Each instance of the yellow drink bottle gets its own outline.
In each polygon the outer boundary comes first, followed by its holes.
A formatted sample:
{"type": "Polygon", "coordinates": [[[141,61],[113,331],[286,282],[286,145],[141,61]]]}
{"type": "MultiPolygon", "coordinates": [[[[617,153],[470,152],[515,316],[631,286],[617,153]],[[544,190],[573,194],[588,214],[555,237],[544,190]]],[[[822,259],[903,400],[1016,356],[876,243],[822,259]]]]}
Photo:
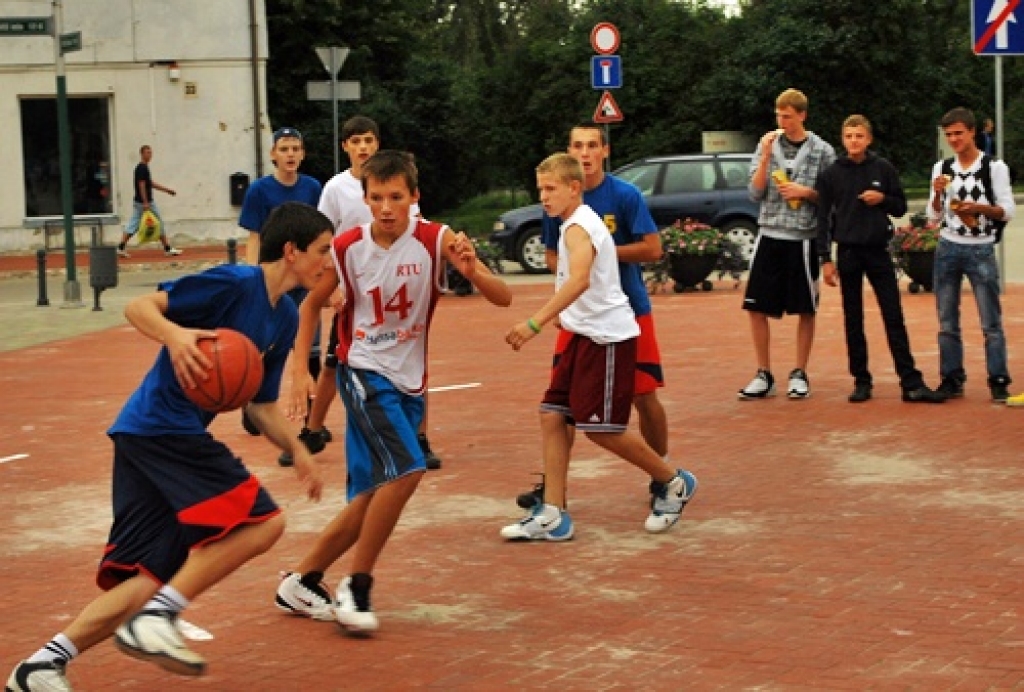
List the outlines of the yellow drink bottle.
{"type": "MultiPolygon", "coordinates": [[[[771,172],[771,176],[776,185],[781,185],[790,182],[785,170],[777,169],[771,172]]],[[[801,200],[797,199],[791,199],[786,201],[790,208],[794,210],[798,209],[801,205],[801,200]]]]}

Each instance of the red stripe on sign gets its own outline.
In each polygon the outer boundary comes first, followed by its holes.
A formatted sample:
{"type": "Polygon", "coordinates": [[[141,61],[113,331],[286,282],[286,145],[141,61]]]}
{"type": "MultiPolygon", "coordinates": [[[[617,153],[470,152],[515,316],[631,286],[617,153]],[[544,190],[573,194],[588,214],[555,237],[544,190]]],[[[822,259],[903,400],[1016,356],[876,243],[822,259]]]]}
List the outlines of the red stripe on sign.
{"type": "Polygon", "coordinates": [[[985,49],[992,39],[993,36],[1004,23],[1009,15],[1014,12],[1020,3],[1020,0],[1009,0],[1006,6],[993,23],[992,22],[976,43],[974,47],[974,53],[979,54],[985,49]]]}

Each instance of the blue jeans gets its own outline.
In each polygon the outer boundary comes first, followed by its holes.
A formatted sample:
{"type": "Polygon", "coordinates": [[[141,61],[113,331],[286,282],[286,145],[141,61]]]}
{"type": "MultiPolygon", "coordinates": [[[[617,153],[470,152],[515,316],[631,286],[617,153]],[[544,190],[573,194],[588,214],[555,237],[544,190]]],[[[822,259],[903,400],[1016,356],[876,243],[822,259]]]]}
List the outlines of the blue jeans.
{"type": "Polygon", "coordinates": [[[985,341],[985,351],[989,385],[996,383],[1009,384],[1006,343],[1001,317],[999,270],[996,261],[994,244],[974,245],[955,243],[942,238],[936,251],[933,287],[937,303],[939,326],[938,338],[940,361],[940,374],[942,378],[952,377],[961,381],[967,380],[963,365],[963,348],[960,324],[960,301],[962,280],[965,275],[971,286],[978,309],[980,322],[985,341]]]}

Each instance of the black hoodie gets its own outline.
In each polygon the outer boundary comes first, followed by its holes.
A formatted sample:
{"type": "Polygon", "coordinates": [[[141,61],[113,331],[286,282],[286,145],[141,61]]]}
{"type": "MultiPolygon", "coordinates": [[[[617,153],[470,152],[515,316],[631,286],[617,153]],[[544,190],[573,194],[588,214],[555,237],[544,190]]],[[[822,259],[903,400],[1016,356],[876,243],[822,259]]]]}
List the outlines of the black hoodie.
{"type": "Polygon", "coordinates": [[[886,246],[893,235],[890,217],[902,217],[907,211],[906,199],[896,169],[886,160],[868,151],[864,160],[858,163],[845,156],[838,159],[819,176],[816,186],[818,194],[818,229],[817,244],[818,254],[823,260],[831,255],[831,243],[867,246],[886,246]],[[872,206],[860,200],[859,195],[866,190],[877,190],[884,194],[883,202],[872,206]]]}

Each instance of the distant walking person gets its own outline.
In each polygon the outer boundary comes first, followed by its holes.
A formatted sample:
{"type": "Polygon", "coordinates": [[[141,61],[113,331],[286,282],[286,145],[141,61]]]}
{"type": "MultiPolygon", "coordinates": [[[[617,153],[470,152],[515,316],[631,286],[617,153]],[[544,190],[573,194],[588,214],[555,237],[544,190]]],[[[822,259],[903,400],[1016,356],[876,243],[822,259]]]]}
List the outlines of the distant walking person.
{"type": "Polygon", "coordinates": [[[152,158],[152,148],[148,145],[143,145],[140,149],[140,161],[134,169],[134,189],[133,212],[124,232],[117,250],[118,255],[125,258],[129,257],[126,247],[129,240],[138,231],[143,214],[150,210],[157,219],[160,226],[160,240],[166,255],[171,256],[181,255],[182,251],[171,246],[168,241],[166,233],[166,227],[153,197],[153,189],[164,192],[172,196],[176,195],[175,190],[153,181],[149,168],[149,163],[152,158]]]}

